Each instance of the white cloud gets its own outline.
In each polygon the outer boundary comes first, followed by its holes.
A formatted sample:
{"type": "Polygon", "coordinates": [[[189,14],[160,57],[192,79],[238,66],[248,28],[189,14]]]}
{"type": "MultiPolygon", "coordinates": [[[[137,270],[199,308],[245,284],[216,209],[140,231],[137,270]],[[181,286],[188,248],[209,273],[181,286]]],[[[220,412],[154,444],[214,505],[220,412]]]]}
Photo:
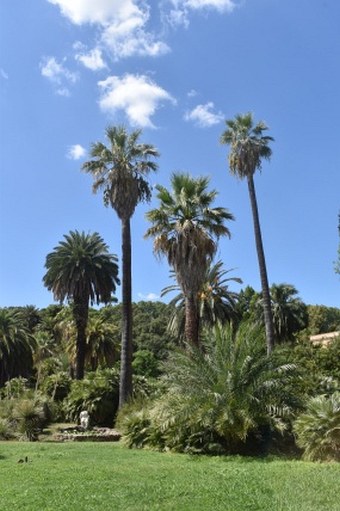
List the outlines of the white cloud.
{"type": "Polygon", "coordinates": [[[106,25],[110,23],[114,20],[127,18],[140,11],[134,0],[61,0],[47,0],[52,4],[59,6],[61,13],[75,24],[80,25],[86,23],[106,25]]]}
{"type": "Polygon", "coordinates": [[[112,54],[115,60],[117,60],[135,55],[144,56],[150,56],[154,57],[170,52],[169,48],[164,42],[156,40],[154,35],[151,33],[146,31],[142,28],[144,24],[140,18],[130,19],[122,23],[113,23],[104,29],[102,35],[102,41],[106,48],[108,48],[112,54]]]}
{"type": "Polygon", "coordinates": [[[76,145],[73,145],[68,148],[67,155],[68,158],[74,160],[78,160],[85,156],[86,152],[85,148],[79,144],[74,144],[76,145]]]}
{"type": "Polygon", "coordinates": [[[187,94],[188,97],[190,98],[194,97],[198,95],[198,93],[195,89],[191,89],[187,94]]]}
{"type": "Polygon", "coordinates": [[[233,10],[236,6],[235,2],[232,0],[184,0],[183,2],[184,6],[193,9],[199,9],[208,8],[215,9],[221,12],[229,11],[229,12],[233,10]]]}
{"type": "Polygon", "coordinates": [[[182,25],[187,28],[189,24],[190,11],[195,10],[197,11],[205,9],[216,10],[221,13],[227,12],[231,12],[236,6],[235,0],[171,0],[173,7],[170,12],[166,17],[167,21],[173,26],[177,26],[182,25]]]}
{"type": "MultiPolygon", "coordinates": [[[[140,55],[157,56],[165,53],[169,51],[169,47],[163,42],[158,40],[154,34],[146,30],[146,26],[149,19],[150,9],[147,3],[142,3],[136,0],[47,0],[53,4],[59,6],[62,14],[76,24],[80,25],[86,23],[95,24],[99,28],[100,34],[99,38],[100,42],[112,55],[115,60],[134,55],[140,55]]],[[[80,60],[84,63],[84,59],[80,60]]]]}
{"type": "Polygon", "coordinates": [[[103,58],[101,49],[97,47],[93,49],[86,53],[85,47],[80,43],[75,43],[74,48],[80,52],[75,54],[75,59],[80,62],[86,67],[94,71],[98,70],[105,69],[107,66],[103,58]]]}
{"type": "Polygon", "coordinates": [[[131,125],[143,127],[154,127],[151,118],[164,101],[170,101],[175,104],[175,101],[167,91],[162,88],[145,75],[138,75],[126,74],[122,77],[114,76],[109,76],[106,80],[98,82],[101,93],[99,104],[101,109],[114,115],[120,110],[124,111],[131,125]]]}
{"type": "Polygon", "coordinates": [[[156,301],[160,299],[159,295],[156,294],[151,292],[151,293],[146,294],[138,293],[138,296],[141,300],[146,301],[156,301]]]}
{"type": "Polygon", "coordinates": [[[8,80],[9,78],[8,74],[3,70],[5,69],[0,68],[0,76],[5,79],[8,80]]]}
{"type": "Polygon", "coordinates": [[[219,123],[223,120],[224,116],[221,112],[215,113],[213,112],[214,106],[213,102],[209,102],[204,105],[198,105],[191,111],[186,113],[184,117],[185,121],[192,121],[200,127],[209,127],[219,123]]]}
{"type": "Polygon", "coordinates": [[[72,72],[66,68],[63,64],[58,62],[54,57],[46,57],[40,64],[41,74],[46,78],[52,83],[56,90],[57,94],[64,96],[69,96],[70,92],[68,86],[70,84],[74,84],[78,79],[78,75],[72,72]]]}

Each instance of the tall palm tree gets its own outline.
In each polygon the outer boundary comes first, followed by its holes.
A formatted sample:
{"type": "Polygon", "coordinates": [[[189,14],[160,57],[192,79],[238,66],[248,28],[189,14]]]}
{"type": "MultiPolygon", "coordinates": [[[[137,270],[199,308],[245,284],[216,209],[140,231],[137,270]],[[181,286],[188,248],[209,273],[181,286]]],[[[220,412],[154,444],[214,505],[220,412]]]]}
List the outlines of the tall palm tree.
{"type": "MultiPolygon", "coordinates": [[[[211,264],[207,269],[203,284],[198,294],[198,306],[200,326],[213,326],[218,320],[222,323],[231,322],[236,318],[237,312],[238,293],[234,292],[229,289],[229,282],[236,282],[241,284],[242,280],[237,277],[226,277],[231,270],[227,270],[223,268],[223,262],[220,260],[214,264],[211,264]]],[[[171,333],[178,335],[184,334],[184,321],[185,317],[184,310],[185,301],[182,291],[171,300],[170,305],[174,305],[174,311],[170,318],[168,327],[171,333]]],[[[161,297],[171,292],[180,290],[179,286],[175,284],[167,287],[162,290],[161,297]]],[[[176,278],[175,272],[171,271],[171,277],[176,278]]]]}
{"type": "Polygon", "coordinates": [[[154,250],[156,254],[166,256],[170,266],[174,269],[178,283],[185,298],[185,334],[187,341],[194,345],[199,346],[199,329],[198,296],[205,278],[207,269],[217,249],[217,242],[220,236],[230,236],[230,230],[223,224],[227,220],[234,220],[233,215],[225,208],[213,208],[212,204],[217,194],[216,190],[208,191],[209,178],[205,177],[194,178],[186,173],[174,173],[171,178],[172,191],[158,184],[157,188],[160,204],[158,209],[154,209],[148,212],[146,217],[153,224],[146,232],[145,237],[154,237],[154,250]]]}
{"type": "Polygon", "coordinates": [[[132,396],[132,294],[131,271],[131,236],[130,221],[139,202],[151,200],[151,188],[146,178],[148,172],[158,170],[154,158],[159,156],[158,151],[152,145],[139,143],[141,130],[135,130],[130,133],[122,126],[111,126],[106,129],[106,137],[109,143],[108,147],[99,141],[93,144],[91,150],[91,160],[84,163],[82,168],[86,172],[91,174],[94,180],[93,187],[94,192],[103,191],[104,204],[113,208],[121,221],[122,231],[122,335],[121,358],[120,391],[119,404],[120,408],[132,396]]]}
{"type": "Polygon", "coordinates": [[[257,201],[254,182],[254,175],[257,170],[261,170],[263,159],[269,160],[272,153],[269,143],[274,139],[264,133],[268,128],[262,120],[255,125],[251,112],[243,115],[236,115],[235,119],[226,121],[227,129],[222,135],[220,140],[222,144],[230,144],[229,165],[231,173],[241,179],[246,179],[248,186],[253,218],[256,247],[259,265],[262,291],[266,334],[267,353],[271,353],[274,343],[274,331],[269,288],[267,272],[261,232],[257,201]]]}
{"type": "Polygon", "coordinates": [[[72,303],[72,310],[77,332],[76,351],[76,379],[82,379],[84,375],[84,366],[86,342],[86,330],[88,319],[89,303],[109,303],[116,289],[116,285],[119,284],[118,273],[117,257],[109,252],[108,247],[98,233],[86,234],[84,232],[70,231],[53,251],[47,255],[45,265],[47,271],[43,278],[43,282],[48,289],[53,291],[54,298],[62,303],[66,299],[72,303]]]}

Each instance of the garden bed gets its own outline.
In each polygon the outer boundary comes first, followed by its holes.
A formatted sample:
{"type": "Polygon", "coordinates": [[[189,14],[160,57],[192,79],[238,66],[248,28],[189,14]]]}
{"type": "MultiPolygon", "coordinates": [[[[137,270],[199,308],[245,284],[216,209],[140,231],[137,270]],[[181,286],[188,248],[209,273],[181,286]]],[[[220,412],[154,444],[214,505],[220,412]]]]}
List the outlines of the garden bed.
{"type": "Polygon", "coordinates": [[[62,429],[53,434],[52,439],[53,441],[60,442],[68,441],[77,442],[95,441],[100,442],[111,442],[120,441],[121,435],[117,430],[105,427],[95,427],[90,430],[85,430],[79,426],[62,429]]]}

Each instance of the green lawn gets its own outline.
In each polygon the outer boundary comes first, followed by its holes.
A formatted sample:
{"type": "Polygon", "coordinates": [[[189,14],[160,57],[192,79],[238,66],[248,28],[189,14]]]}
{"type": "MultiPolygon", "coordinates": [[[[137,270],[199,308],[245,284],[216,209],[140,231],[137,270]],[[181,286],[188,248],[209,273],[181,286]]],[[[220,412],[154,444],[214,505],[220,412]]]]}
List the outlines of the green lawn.
{"type": "Polygon", "coordinates": [[[0,442],[0,509],[8,511],[117,511],[142,510],[207,511],[340,511],[339,489],[340,464],[323,464],[295,461],[246,459],[237,457],[225,457],[213,458],[135,450],[129,450],[116,443],[69,443],[63,444],[47,443],[0,442]],[[26,456],[28,463],[17,463],[26,456]]]}

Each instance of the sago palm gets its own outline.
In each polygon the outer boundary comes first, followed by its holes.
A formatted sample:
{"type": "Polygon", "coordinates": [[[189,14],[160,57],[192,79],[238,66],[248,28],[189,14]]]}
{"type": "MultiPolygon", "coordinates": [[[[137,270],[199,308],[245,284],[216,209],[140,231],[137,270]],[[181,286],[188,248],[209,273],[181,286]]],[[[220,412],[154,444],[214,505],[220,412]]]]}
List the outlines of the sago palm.
{"type": "Polygon", "coordinates": [[[71,231],[46,258],[45,266],[47,271],[43,279],[45,286],[53,292],[54,298],[62,303],[66,299],[72,303],[73,316],[77,331],[76,350],[76,378],[81,380],[84,376],[84,367],[86,343],[86,330],[88,319],[89,303],[108,303],[112,300],[112,296],[116,289],[116,285],[119,284],[117,259],[116,255],[110,254],[108,247],[98,233],[87,234],[83,232],[71,231]]]}
{"type": "Polygon", "coordinates": [[[145,237],[154,237],[154,250],[156,254],[165,256],[176,275],[177,280],[185,299],[185,337],[192,344],[198,346],[199,340],[198,294],[204,281],[207,269],[216,252],[218,239],[222,236],[230,236],[230,231],[225,225],[225,221],[234,219],[232,214],[225,208],[211,206],[217,195],[217,190],[208,191],[209,178],[205,177],[195,178],[186,173],[174,173],[171,178],[172,189],[170,190],[160,185],[156,187],[158,192],[159,208],[149,211],[146,216],[152,225],[147,231],[145,237]]]}
{"type": "Polygon", "coordinates": [[[146,177],[150,171],[156,171],[157,167],[154,159],[160,155],[153,145],[138,142],[142,131],[136,130],[130,133],[122,126],[109,126],[105,131],[108,145],[98,142],[93,144],[91,150],[91,160],[84,163],[83,170],[91,174],[94,180],[93,187],[94,192],[103,191],[104,204],[113,208],[121,221],[122,231],[122,335],[121,358],[120,407],[124,404],[132,394],[132,293],[131,270],[131,234],[130,221],[139,202],[151,200],[151,189],[146,177]]]}
{"type": "Polygon", "coordinates": [[[220,139],[221,143],[230,145],[229,162],[229,166],[231,173],[241,179],[246,179],[248,186],[253,218],[255,239],[260,272],[266,333],[267,352],[268,354],[272,351],[275,336],[273,322],[270,300],[270,295],[266,265],[259,216],[257,201],[254,182],[254,175],[257,170],[261,170],[263,160],[269,160],[271,156],[272,151],[269,145],[273,138],[264,134],[268,128],[265,123],[261,121],[255,124],[251,112],[243,115],[237,115],[234,119],[226,121],[227,129],[222,135],[220,139]]]}

